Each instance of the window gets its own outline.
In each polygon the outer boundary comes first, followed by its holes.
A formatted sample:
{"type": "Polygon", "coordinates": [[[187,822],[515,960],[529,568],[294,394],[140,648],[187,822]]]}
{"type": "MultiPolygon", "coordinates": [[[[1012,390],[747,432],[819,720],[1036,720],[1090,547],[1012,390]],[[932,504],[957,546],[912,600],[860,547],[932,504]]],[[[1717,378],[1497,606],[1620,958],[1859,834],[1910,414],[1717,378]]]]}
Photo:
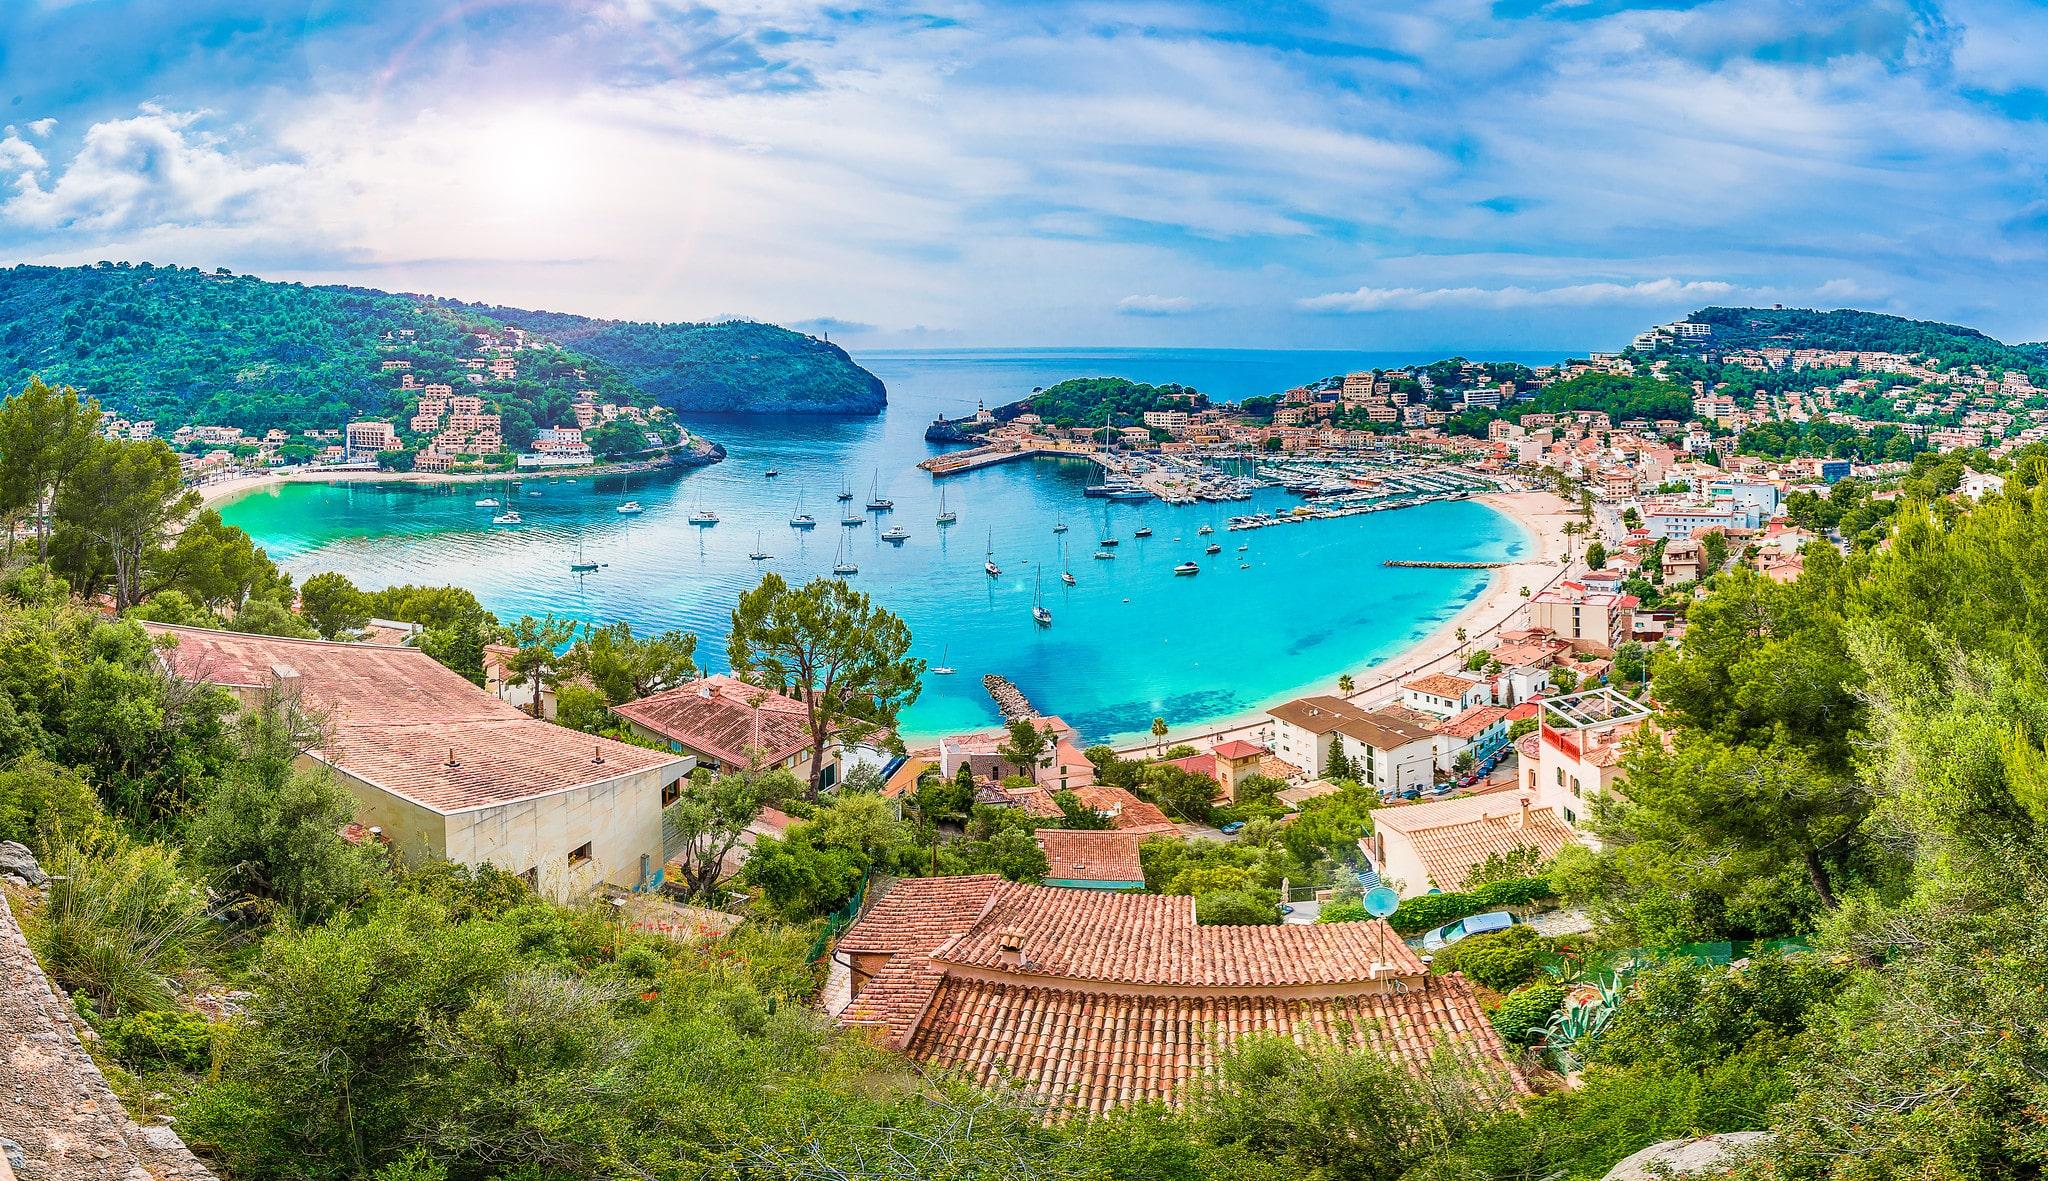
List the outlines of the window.
{"type": "Polygon", "coordinates": [[[1567,824],[1575,824],[1577,817],[1573,810],[1569,808],[1562,808],[1562,814],[1567,824]]]}
{"type": "Polygon", "coordinates": [[[661,790],[661,805],[665,808],[675,803],[680,799],[681,791],[681,780],[677,779],[665,784],[661,790]]]}
{"type": "Polygon", "coordinates": [[[1559,786],[1563,786],[1565,782],[1565,776],[1564,771],[1561,767],[1556,769],[1557,782],[1559,786]]]}
{"type": "Polygon", "coordinates": [[[592,851],[590,842],[586,842],[569,852],[568,863],[572,868],[586,864],[592,860],[592,851]]]}
{"type": "Polygon", "coordinates": [[[1581,797],[1581,784],[1579,778],[1575,776],[1571,780],[1571,791],[1574,797],[1581,797]]]}

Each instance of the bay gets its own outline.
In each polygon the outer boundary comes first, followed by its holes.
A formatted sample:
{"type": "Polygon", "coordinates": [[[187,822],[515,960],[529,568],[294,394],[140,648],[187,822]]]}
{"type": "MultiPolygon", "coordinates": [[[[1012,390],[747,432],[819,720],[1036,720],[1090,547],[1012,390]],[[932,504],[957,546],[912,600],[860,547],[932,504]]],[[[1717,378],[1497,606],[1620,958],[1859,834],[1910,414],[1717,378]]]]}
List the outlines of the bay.
{"type": "Polygon", "coordinates": [[[364,586],[452,583],[469,587],[502,618],[551,613],[589,623],[626,619],[638,630],[679,627],[699,634],[701,662],[720,669],[732,603],[770,569],[793,581],[827,575],[842,554],[860,567],[849,581],[907,620],[920,657],[958,672],[928,677],[902,728],[913,739],[1000,722],[980,678],[998,672],[1093,741],[1141,735],[1157,715],[1176,727],[1240,716],[1300,690],[1331,690],[1339,673],[1359,674],[1429,633],[1485,589],[1485,572],[1383,568],[1389,557],[1502,562],[1525,554],[1531,542],[1512,521],[1475,502],[1453,502],[1279,529],[1226,533],[1225,516],[1298,503],[1279,489],[1227,506],[1110,503],[1081,496],[1097,469],[1084,461],[1020,461],[937,482],[913,465],[937,451],[921,437],[932,416],[1008,402],[1066,377],[1111,375],[1192,385],[1220,399],[1239,399],[1353,369],[1430,359],[1404,355],[1246,350],[962,350],[864,353],[856,357],[888,384],[890,409],[874,419],[692,416],[691,428],[726,445],[727,462],[683,474],[481,484],[295,483],[256,492],[223,510],[296,577],[336,569],[364,586]],[[496,527],[475,500],[491,496],[522,513],[524,524],[496,527]],[[896,502],[893,512],[862,511],[872,491],[896,502]],[[959,524],[937,525],[941,485],[959,524]],[[1117,538],[1114,561],[1091,559],[1104,537],[1117,538]],[[719,514],[714,528],[688,523],[699,507],[719,514]],[[800,498],[816,529],[791,529],[800,498]],[[1030,612],[1041,597],[1054,622],[1041,628],[1030,612]],[[1198,561],[1199,576],[1173,576],[1175,564],[1198,561]],[[599,571],[571,573],[578,549],[599,571]],[[894,524],[911,533],[901,544],[881,537],[894,524]],[[636,517],[615,511],[628,498],[645,507],[636,517]],[[982,570],[991,554],[1002,576],[982,570]],[[843,529],[848,512],[865,524],[843,529]]]}

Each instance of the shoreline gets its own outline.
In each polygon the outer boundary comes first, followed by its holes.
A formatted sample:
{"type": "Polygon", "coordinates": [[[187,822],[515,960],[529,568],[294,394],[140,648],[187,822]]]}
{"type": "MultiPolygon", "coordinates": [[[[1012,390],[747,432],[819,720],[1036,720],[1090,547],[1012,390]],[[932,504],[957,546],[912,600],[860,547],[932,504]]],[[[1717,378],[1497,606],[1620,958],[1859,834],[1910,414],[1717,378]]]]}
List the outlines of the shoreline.
{"type": "MultiPolygon", "coordinates": [[[[1492,572],[1488,585],[1457,612],[1403,648],[1355,673],[1355,689],[1343,699],[1362,705],[1377,704],[1403,681],[1429,672],[1461,672],[1464,655],[1516,621],[1526,600],[1520,592],[1526,586],[1531,597],[1564,579],[1573,568],[1563,562],[1567,540],[1560,527],[1577,514],[1575,509],[1550,491],[1489,492],[1471,498],[1513,521],[1527,535],[1532,553],[1492,572]],[[1459,628],[1467,630],[1465,641],[1456,639],[1459,628]]],[[[1152,757],[1167,747],[1183,743],[1203,747],[1241,738],[1270,748],[1269,707],[1319,690],[1315,684],[1275,697],[1268,705],[1226,719],[1170,729],[1164,739],[1142,738],[1108,743],[1121,754],[1152,757]]],[[[1322,691],[1335,697],[1337,670],[1322,681],[1322,691]]],[[[1319,769],[1303,768],[1313,777],[1319,769]]]]}
{"type": "Polygon", "coordinates": [[[491,473],[479,472],[444,473],[355,470],[339,472],[301,471],[247,475],[193,485],[201,495],[201,509],[216,509],[264,489],[295,483],[409,483],[429,485],[453,485],[497,482],[648,475],[670,470],[684,470],[698,465],[664,462],[656,464],[594,466],[491,473]]]}

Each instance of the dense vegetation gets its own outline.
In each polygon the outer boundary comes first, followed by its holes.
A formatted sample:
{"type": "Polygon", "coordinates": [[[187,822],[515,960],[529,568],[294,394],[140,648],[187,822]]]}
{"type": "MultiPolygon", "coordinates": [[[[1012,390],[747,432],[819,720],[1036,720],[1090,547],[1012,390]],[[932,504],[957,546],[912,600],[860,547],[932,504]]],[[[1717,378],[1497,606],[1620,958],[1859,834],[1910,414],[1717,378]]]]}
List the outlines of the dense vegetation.
{"type": "Polygon", "coordinates": [[[1048,422],[1067,428],[1100,428],[1106,418],[1113,427],[1139,425],[1145,411],[1171,409],[1191,411],[1205,407],[1208,400],[1192,388],[1175,384],[1152,385],[1118,377],[1072,378],[1033,392],[1029,398],[1002,409],[1001,414],[1036,413],[1048,422]]]}
{"type": "Polygon", "coordinates": [[[637,387],[672,409],[702,412],[761,413],[874,414],[883,410],[887,398],[881,381],[853,362],[843,349],[827,341],[769,324],[739,320],[705,324],[603,320],[563,313],[470,304],[463,309],[536,332],[612,367],[637,387]]]}
{"type": "Polygon", "coordinates": [[[76,387],[129,417],[155,419],[163,429],[201,421],[255,430],[333,428],[353,417],[400,415],[408,404],[379,366],[387,336],[398,338],[423,381],[460,381],[469,332],[511,323],[549,335],[543,324],[576,330],[587,343],[522,353],[520,379],[485,392],[507,413],[506,435],[517,446],[530,439],[532,427],[563,423],[574,388],[596,388],[611,401],[659,402],[677,409],[765,412],[834,409],[879,409],[881,384],[833,346],[759,323],[633,325],[447,303],[365,289],[317,287],[144,263],[65,268],[18,266],[0,271],[0,388],[17,388],[32,375],[76,387]]]}
{"type": "Polygon", "coordinates": [[[1828,310],[1706,307],[1686,318],[1715,326],[1711,347],[1719,349],[1778,347],[1919,354],[1935,358],[1946,366],[1981,364],[1989,368],[2026,370],[2042,367],[2047,358],[2038,346],[2009,345],[1968,327],[1851,309],[1828,310]]]}

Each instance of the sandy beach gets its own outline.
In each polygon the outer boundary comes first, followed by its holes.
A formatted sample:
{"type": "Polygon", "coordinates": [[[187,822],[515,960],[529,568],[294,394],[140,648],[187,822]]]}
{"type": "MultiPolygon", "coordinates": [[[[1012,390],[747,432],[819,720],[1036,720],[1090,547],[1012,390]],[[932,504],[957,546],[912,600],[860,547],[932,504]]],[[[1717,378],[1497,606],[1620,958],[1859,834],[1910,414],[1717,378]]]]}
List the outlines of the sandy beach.
{"type": "Polygon", "coordinates": [[[273,472],[242,474],[194,485],[202,499],[202,508],[216,508],[262,489],[289,483],[377,483],[456,484],[622,476],[665,470],[666,466],[611,465],[499,472],[428,473],[420,472],[304,470],[282,473],[273,472]]]}
{"type": "MultiPolygon", "coordinates": [[[[1486,647],[1494,634],[1517,627],[1527,598],[1559,582],[1575,567],[1566,566],[1567,540],[1561,526],[1577,517],[1575,509],[1550,491],[1496,492],[1473,498],[1517,521],[1529,536],[1534,551],[1524,559],[1493,571],[1490,586],[1468,605],[1422,639],[1392,657],[1358,671],[1333,670],[1323,685],[1306,686],[1271,703],[1318,692],[1335,694],[1338,674],[1350,671],[1356,685],[1347,699],[1365,706],[1377,706],[1397,693],[1399,682],[1428,672],[1456,672],[1474,647],[1486,647]],[[1456,633],[1462,628],[1467,635],[1461,642],[1456,633]]],[[[1204,747],[1238,738],[1270,746],[1270,720],[1262,710],[1222,722],[1170,729],[1163,745],[1187,744],[1204,747]]],[[[1157,740],[1148,738],[1118,744],[1120,751],[1151,754],[1162,748],[1157,740]]]]}

